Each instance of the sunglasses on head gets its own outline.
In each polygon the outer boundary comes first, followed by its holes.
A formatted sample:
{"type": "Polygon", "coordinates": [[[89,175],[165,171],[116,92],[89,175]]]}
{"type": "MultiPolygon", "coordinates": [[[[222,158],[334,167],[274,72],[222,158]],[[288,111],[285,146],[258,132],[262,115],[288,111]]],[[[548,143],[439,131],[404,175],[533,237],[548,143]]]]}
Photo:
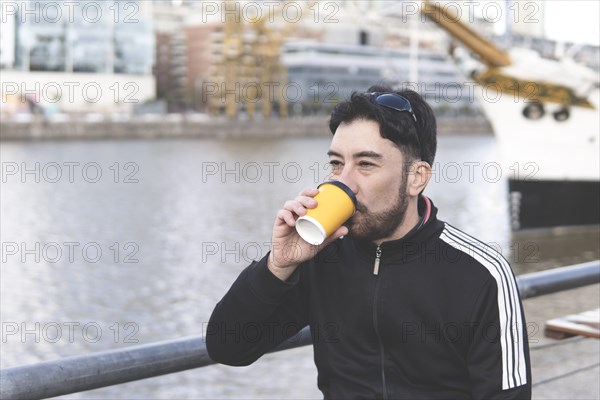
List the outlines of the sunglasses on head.
{"type": "Polygon", "coordinates": [[[417,122],[416,116],[409,101],[404,97],[400,95],[393,93],[388,93],[372,92],[370,94],[377,104],[398,111],[408,111],[412,116],[415,122],[417,122]]]}
{"type": "MultiPolygon", "coordinates": [[[[372,92],[370,94],[377,104],[382,106],[388,108],[401,112],[406,111],[410,113],[416,124],[417,119],[409,100],[402,96],[394,93],[388,93],[372,92]]],[[[417,133],[416,137],[420,152],[421,150],[421,144],[418,133],[417,133]]]]}

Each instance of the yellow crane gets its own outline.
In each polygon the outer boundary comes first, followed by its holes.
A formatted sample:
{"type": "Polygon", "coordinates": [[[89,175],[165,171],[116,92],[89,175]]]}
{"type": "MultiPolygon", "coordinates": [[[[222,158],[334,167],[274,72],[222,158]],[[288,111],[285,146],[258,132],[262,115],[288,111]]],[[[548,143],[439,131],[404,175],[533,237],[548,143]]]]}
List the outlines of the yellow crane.
{"type": "MultiPolygon", "coordinates": [[[[225,18],[220,58],[213,64],[211,80],[219,85],[216,96],[209,100],[209,107],[212,113],[221,113],[224,107],[226,117],[237,118],[243,107],[250,119],[255,117],[257,104],[260,104],[263,118],[272,117],[274,103],[278,105],[279,116],[283,118],[288,117],[288,105],[283,90],[287,83],[287,70],[281,61],[281,45],[294,26],[291,22],[281,21],[282,10],[290,1],[285,0],[255,19],[240,15],[242,7],[235,7],[237,13],[227,12],[225,18]]],[[[300,16],[297,22],[308,13],[307,9],[313,5],[314,0],[301,3],[300,16]]]]}

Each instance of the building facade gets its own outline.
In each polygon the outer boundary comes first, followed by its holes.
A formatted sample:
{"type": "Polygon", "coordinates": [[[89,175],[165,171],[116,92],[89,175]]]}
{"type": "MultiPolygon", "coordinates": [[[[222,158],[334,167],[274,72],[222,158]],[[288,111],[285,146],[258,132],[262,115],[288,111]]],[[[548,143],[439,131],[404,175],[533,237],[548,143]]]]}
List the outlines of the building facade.
{"type": "Polygon", "coordinates": [[[4,41],[11,41],[14,57],[2,55],[2,91],[19,96],[37,104],[41,110],[56,112],[128,112],[137,104],[155,98],[153,70],[155,59],[155,49],[152,16],[152,2],[135,0],[58,2],[45,0],[23,0],[18,2],[3,2],[3,20],[12,20],[12,24],[3,24],[2,53],[10,52],[11,46],[4,41]],[[12,34],[12,39],[4,39],[6,26],[12,34]]]}
{"type": "Polygon", "coordinates": [[[414,54],[408,49],[392,49],[373,46],[347,45],[336,45],[312,42],[289,42],[284,47],[283,62],[288,71],[288,87],[286,91],[289,101],[296,112],[309,113],[324,107],[329,108],[355,91],[364,91],[370,86],[377,83],[386,84],[396,88],[412,89],[422,94],[432,106],[440,111],[476,108],[473,97],[465,85],[465,78],[461,76],[451,60],[443,53],[421,49],[414,54]],[[416,66],[416,79],[412,79],[411,64],[416,66]]]}

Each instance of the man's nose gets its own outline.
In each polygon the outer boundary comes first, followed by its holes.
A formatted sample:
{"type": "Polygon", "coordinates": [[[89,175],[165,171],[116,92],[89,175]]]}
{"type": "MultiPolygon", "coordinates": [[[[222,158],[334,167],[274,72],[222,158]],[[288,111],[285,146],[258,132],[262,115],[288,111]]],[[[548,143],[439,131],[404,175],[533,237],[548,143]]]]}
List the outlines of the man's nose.
{"type": "Polygon", "coordinates": [[[337,180],[341,182],[350,188],[355,195],[358,193],[358,184],[357,186],[356,181],[354,178],[352,170],[346,166],[343,170],[341,174],[339,175],[337,180]]]}

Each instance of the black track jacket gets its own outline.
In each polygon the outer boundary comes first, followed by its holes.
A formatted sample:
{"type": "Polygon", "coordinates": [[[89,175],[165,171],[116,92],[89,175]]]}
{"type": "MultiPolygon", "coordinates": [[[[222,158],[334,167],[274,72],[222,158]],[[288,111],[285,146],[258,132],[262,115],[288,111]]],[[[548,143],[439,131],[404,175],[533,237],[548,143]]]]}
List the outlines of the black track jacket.
{"type": "MultiPolygon", "coordinates": [[[[513,273],[507,261],[492,248],[446,223],[436,219],[436,208],[431,205],[429,218],[419,229],[415,228],[402,239],[383,243],[380,247],[346,237],[331,244],[311,260],[300,265],[285,283],[271,274],[267,267],[267,256],[245,269],[213,311],[206,334],[207,351],[214,361],[230,365],[248,365],[306,326],[310,325],[318,376],[318,386],[326,399],[384,398],[391,399],[531,399],[531,384],[529,353],[524,315],[513,273]],[[373,269],[379,252],[379,268],[376,275],[373,269]]],[[[423,210],[425,200],[421,197],[418,209],[423,210]]]]}

